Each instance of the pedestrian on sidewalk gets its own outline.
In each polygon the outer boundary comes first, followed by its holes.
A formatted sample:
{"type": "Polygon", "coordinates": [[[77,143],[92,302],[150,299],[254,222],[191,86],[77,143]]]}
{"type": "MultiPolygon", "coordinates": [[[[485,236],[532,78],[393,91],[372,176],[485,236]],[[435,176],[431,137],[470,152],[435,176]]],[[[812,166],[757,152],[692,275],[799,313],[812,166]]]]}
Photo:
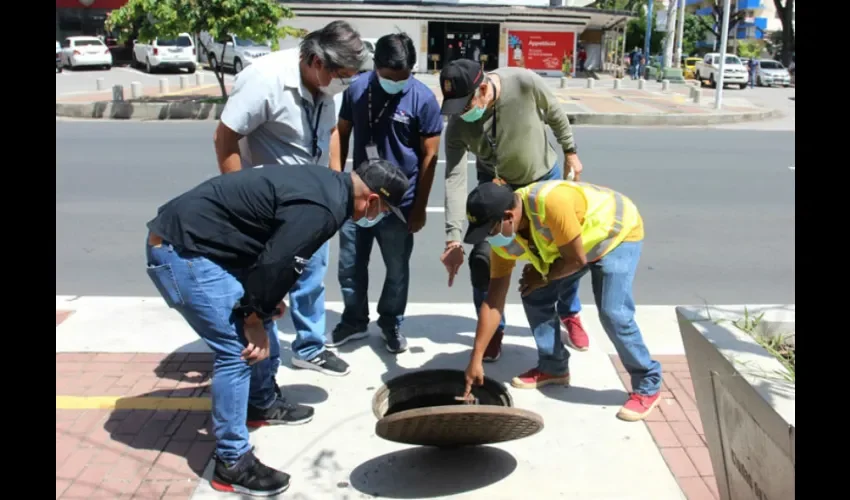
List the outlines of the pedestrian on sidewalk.
{"type": "MultiPolygon", "coordinates": [[[[515,189],[536,181],[569,178],[579,179],[582,171],[569,119],[560,102],[543,79],[533,71],[522,68],[501,68],[485,74],[481,65],[472,61],[458,60],[447,65],[441,72],[440,83],[443,95],[442,113],[449,116],[446,128],[446,169],[445,192],[446,247],[440,258],[449,273],[449,287],[463,262],[465,252],[461,242],[461,235],[467,189],[467,152],[475,153],[478,184],[501,178],[515,189]],[[565,164],[563,169],[556,151],[547,139],[547,125],[551,128],[564,155],[565,164]]],[[[490,245],[483,239],[475,244],[468,258],[475,307],[477,312],[488,294],[490,245]]],[[[589,341],[579,318],[581,308],[576,280],[571,299],[559,304],[558,311],[571,346],[580,352],[588,349],[589,341]]],[[[503,318],[484,356],[485,361],[496,361],[500,356],[505,323],[503,318]]]]}
{"type": "Polygon", "coordinates": [[[397,354],[407,350],[407,341],[400,329],[407,305],[410,276],[410,259],[413,251],[414,235],[425,226],[426,210],[435,172],[443,123],[438,102],[433,92],[424,84],[411,75],[417,59],[417,49],[411,38],[405,33],[394,33],[381,37],[375,44],[374,71],[360,75],[344,93],[336,131],[332,134],[330,167],[342,171],[347,159],[352,130],[354,137],[353,162],[356,166],[369,159],[383,158],[400,167],[410,181],[410,186],[400,205],[408,223],[394,217],[347,221],[340,230],[338,276],[345,306],[341,318],[325,345],[329,347],[337,347],[349,341],[366,337],[369,323],[369,303],[368,299],[369,261],[373,244],[377,240],[387,270],[378,305],[378,322],[388,351],[397,354]]]}
{"type": "MultiPolygon", "coordinates": [[[[214,139],[220,171],[225,174],[255,165],[291,164],[295,165],[314,164],[328,166],[330,135],[336,124],[341,95],[368,57],[368,51],[354,27],[343,21],[335,21],[305,36],[298,47],[274,52],[256,60],[238,75],[224,109],[214,139]]],[[[297,368],[312,369],[328,375],[343,376],[350,372],[348,364],[325,348],[326,331],[325,290],[324,279],[329,261],[329,246],[325,245],[313,255],[290,294],[290,312],[296,331],[296,338],[292,345],[292,365],[297,368]]]]}
{"type": "Polygon", "coordinates": [[[537,366],[513,378],[512,385],[517,388],[537,388],[551,384],[570,385],[569,352],[564,346],[566,340],[559,332],[558,308],[561,302],[571,300],[578,282],[586,273],[591,273],[594,298],[603,328],[631,377],[632,391],[617,415],[621,420],[634,421],[645,419],[659,402],[662,379],[660,363],[652,359],[636,322],[632,286],[641,251],[644,234],[642,218],[632,201],[622,194],[600,186],[566,181],[536,182],[515,191],[499,182],[483,183],[469,194],[466,207],[469,224],[464,241],[470,245],[489,239],[492,248],[488,294],[480,310],[471,359],[466,372],[467,396],[472,385],[483,384],[483,358],[502,317],[512,272],[517,260],[531,261],[523,269],[519,287],[526,316],[537,346],[539,359],[537,366]]]}
{"type": "Polygon", "coordinates": [[[388,210],[402,217],[397,207],[409,186],[406,176],[386,160],[368,161],[352,173],[340,173],[318,165],[263,165],[212,178],[163,205],[147,225],[149,232],[146,244],[147,273],[168,306],[178,312],[214,353],[212,385],[212,420],[216,443],[212,486],[215,490],[270,497],[288,489],[290,476],[258,462],[249,440],[248,427],[309,423],[315,411],[310,407],[288,402],[275,382],[281,349],[275,322],[287,310],[283,299],[296,284],[314,253],[320,250],[348,218],[356,220],[380,218],[388,210]]]}

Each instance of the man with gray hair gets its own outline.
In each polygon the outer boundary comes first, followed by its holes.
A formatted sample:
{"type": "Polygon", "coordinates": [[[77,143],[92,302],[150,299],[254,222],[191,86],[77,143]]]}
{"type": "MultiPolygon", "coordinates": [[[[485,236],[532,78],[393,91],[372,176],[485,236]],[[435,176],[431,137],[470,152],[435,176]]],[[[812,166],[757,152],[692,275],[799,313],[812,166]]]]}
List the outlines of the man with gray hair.
{"type": "MultiPolygon", "coordinates": [[[[284,164],[328,166],[330,136],[336,125],[342,93],[370,55],[358,32],[346,21],[336,21],[306,35],[298,48],[277,51],[256,60],[237,76],[214,136],[214,143],[220,171],[225,174],[256,165],[284,164]]],[[[325,348],[325,331],[326,327],[324,278],[328,265],[329,247],[327,241],[310,259],[293,288],[289,292],[291,317],[296,330],[296,338],[292,345],[292,365],[297,368],[312,369],[328,375],[343,376],[350,372],[349,365],[325,348]]],[[[271,352],[270,356],[275,372],[279,363],[279,352],[271,352]]]]}

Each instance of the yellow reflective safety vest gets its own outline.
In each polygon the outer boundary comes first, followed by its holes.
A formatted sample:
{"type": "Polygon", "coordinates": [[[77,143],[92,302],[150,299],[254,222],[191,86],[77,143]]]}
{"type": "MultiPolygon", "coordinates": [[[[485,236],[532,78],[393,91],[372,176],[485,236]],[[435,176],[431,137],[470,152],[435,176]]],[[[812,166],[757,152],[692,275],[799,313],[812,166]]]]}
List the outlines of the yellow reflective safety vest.
{"type": "Polygon", "coordinates": [[[555,187],[566,185],[579,191],[586,200],[587,208],[581,231],[581,236],[587,262],[596,262],[620,244],[641,221],[637,208],[629,198],[608,188],[581,182],[561,181],[556,180],[533,183],[515,191],[522,198],[524,213],[530,221],[530,234],[539,255],[529,250],[528,242],[518,235],[507,247],[491,247],[495,253],[506,260],[528,260],[544,277],[548,275],[550,265],[561,256],[550,230],[546,225],[546,212],[545,203],[546,195],[555,187]]]}

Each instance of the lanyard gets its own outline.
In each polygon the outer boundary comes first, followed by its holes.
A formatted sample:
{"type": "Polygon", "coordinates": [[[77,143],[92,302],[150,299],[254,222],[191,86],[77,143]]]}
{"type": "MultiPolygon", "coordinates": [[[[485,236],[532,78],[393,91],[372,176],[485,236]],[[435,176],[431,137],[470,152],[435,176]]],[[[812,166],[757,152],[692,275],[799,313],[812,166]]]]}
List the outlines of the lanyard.
{"type": "MultiPolygon", "coordinates": [[[[499,163],[496,146],[497,128],[497,115],[496,111],[497,103],[494,101],[493,108],[493,114],[491,122],[490,132],[489,134],[485,132],[484,135],[491,149],[494,161],[494,178],[498,178],[498,163],[499,163]]],[[[492,86],[492,81],[488,76],[488,80],[492,86]]],[[[494,96],[495,94],[495,86],[494,88],[494,96]]]]}
{"type": "Polygon", "coordinates": [[[388,98],[385,102],[380,112],[373,122],[372,103],[372,87],[371,83],[368,87],[368,120],[370,132],[370,142],[373,142],[374,138],[373,128],[379,122],[387,108],[390,103],[393,99],[392,97],[388,98]]]}
{"type": "Polygon", "coordinates": [[[321,149],[318,144],[318,129],[322,111],[324,105],[324,101],[321,101],[316,111],[315,121],[312,130],[312,149],[311,154],[313,155],[314,161],[318,161],[323,153],[321,149]]]}

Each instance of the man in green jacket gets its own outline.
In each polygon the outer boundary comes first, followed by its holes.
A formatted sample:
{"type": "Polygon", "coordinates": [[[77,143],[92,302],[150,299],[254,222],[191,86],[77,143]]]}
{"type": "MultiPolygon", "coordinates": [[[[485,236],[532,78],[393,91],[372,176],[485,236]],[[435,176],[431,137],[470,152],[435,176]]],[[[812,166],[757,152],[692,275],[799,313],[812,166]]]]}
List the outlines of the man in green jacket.
{"type": "MultiPolygon", "coordinates": [[[[467,151],[476,155],[477,180],[478,184],[500,178],[515,190],[538,180],[567,179],[579,180],[582,170],[568,117],[557,98],[541,77],[532,71],[523,68],[505,67],[485,74],[481,64],[461,58],[446,65],[439,76],[443,96],[442,113],[449,116],[446,128],[446,179],[445,184],[446,246],[440,258],[449,273],[449,287],[464,260],[464,251],[461,241],[467,194],[467,151]],[[547,139],[547,125],[551,128],[564,154],[565,164],[562,169],[556,151],[547,139]]],[[[474,246],[468,258],[475,306],[478,312],[486,297],[489,280],[490,245],[485,241],[474,246]]],[[[568,346],[579,351],[587,351],[589,340],[578,315],[581,308],[576,281],[572,302],[557,305],[568,346]]],[[[495,361],[500,355],[505,323],[504,316],[484,355],[484,361],[495,361]]]]}

